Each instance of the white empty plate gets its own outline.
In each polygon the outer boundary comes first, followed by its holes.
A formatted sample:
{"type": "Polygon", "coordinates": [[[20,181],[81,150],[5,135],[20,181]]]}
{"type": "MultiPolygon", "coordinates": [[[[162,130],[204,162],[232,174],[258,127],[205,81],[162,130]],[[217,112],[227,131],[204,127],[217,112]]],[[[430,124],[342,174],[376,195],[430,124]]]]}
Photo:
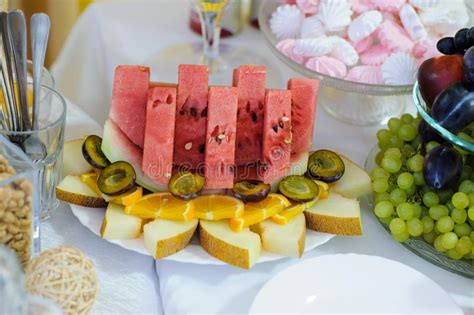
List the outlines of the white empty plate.
{"type": "Polygon", "coordinates": [[[273,313],[316,313],[320,314],[331,313],[390,313],[463,314],[462,310],[456,305],[448,294],[437,284],[419,272],[403,264],[380,257],[351,254],[339,254],[323,256],[303,261],[292,266],[281,272],[265,284],[257,295],[251,308],[250,314],[273,313]]]}

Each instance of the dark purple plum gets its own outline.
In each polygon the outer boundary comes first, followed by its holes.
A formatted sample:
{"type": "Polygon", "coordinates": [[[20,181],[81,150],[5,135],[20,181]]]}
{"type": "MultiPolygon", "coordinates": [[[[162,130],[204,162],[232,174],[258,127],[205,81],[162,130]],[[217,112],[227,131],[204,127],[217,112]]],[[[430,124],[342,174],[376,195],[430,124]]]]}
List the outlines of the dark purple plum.
{"type": "Polygon", "coordinates": [[[103,153],[101,149],[102,140],[99,136],[91,135],[87,137],[82,146],[82,151],[84,158],[89,164],[95,168],[102,169],[110,165],[110,163],[106,156],[103,153]]]}
{"type": "Polygon", "coordinates": [[[453,133],[457,133],[462,130],[474,121],[474,84],[466,81],[462,81],[450,86],[440,93],[435,100],[431,109],[431,114],[432,118],[445,128],[453,133]]]}
{"type": "Polygon", "coordinates": [[[474,83],[474,46],[473,46],[468,49],[464,55],[463,61],[464,63],[464,71],[466,79],[472,83],[474,83]]]}
{"type": "Polygon", "coordinates": [[[235,183],[232,189],[232,194],[237,198],[245,202],[257,202],[262,200],[266,198],[270,192],[270,185],[257,180],[246,180],[240,181],[235,183]]]}
{"type": "Polygon", "coordinates": [[[440,134],[433,128],[424,120],[421,120],[418,127],[418,131],[420,136],[424,143],[427,143],[431,141],[435,141],[439,143],[445,142],[444,141],[440,134]]]}
{"type": "Polygon", "coordinates": [[[474,46],[474,27],[471,27],[467,33],[467,38],[469,42],[470,46],[474,46]]]}
{"type": "Polygon", "coordinates": [[[428,152],[424,159],[423,168],[423,173],[425,181],[430,187],[437,191],[447,189],[455,188],[459,182],[462,172],[463,163],[461,154],[453,148],[445,145],[441,145],[428,152]]]}

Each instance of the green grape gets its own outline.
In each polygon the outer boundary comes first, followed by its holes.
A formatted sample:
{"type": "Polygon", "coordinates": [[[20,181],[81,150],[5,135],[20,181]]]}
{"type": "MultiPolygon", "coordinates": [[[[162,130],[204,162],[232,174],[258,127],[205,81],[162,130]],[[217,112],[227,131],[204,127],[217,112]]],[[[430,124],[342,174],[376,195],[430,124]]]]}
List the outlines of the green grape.
{"type": "Polygon", "coordinates": [[[421,192],[424,194],[428,192],[432,192],[433,191],[431,187],[425,184],[425,186],[424,184],[421,188],[421,192]]]}
{"type": "Polygon", "coordinates": [[[407,143],[403,145],[401,149],[402,155],[403,158],[407,159],[414,155],[415,153],[415,149],[409,144],[407,143]]]}
{"type": "Polygon", "coordinates": [[[392,233],[392,237],[399,242],[404,242],[409,239],[409,235],[410,236],[407,230],[406,230],[403,232],[398,234],[392,233]]]}
{"type": "Polygon", "coordinates": [[[419,134],[411,143],[412,146],[414,150],[418,151],[420,146],[422,142],[422,140],[419,134]]]}
{"type": "Polygon", "coordinates": [[[374,203],[377,204],[382,201],[389,201],[390,199],[390,194],[386,192],[382,192],[384,193],[375,193],[374,196],[374,203]]]}
{"type": "Polygon", "coordinates": [[[392,135],[390,138],[390,143],[388,145],[389,147],[398,148],[402,148],[402,147],[405,142],[396,135],[392,135]]]}
{"type": "Polygon", "coordinates": [[[406,113],[401,116],[401,121],[406,124],[407,124],[411,123],[414,119],[415,118],[411,115],[407,113],[406,113]]]}
{"type": "Polygon", "coordinates": [[[406,232],[406,226],[405,221],[399,218],[396,218],[392,219],[389,225],[390,230],[392,234],[400,234],[406,232]]]}
{"type": "Polygon", "coordinates": [[[474,191],[474,184],[472,181],[468,180],[463,180],[459,186],[458,191],[462,192],[466,194],[468,194],[474,191]]]}
{"type": "Polygon", "coordinates": [[[436,234],[432,231],[433,232],[425,233],[423,234],[423,238],[427,243],[432,244],[433,244],[436,237],[436,234]]]}
{"type": "Polygon", "coordinates": [[[394,208],[392,204],[388,201],[384,201],[377,203],[374,209],[375,214],[380,218],[386,218],[392,216],[392,215],[394,212],[394,208]]]}
{"type": "Polygon", "coordinates": [[[467,214],[466,210],[462,209],[454,208],[451,213],[451,217],[455,223],[460,224],[464,223],[465,222],[467,218],[467,214]]]}
{"type": "Polygon", "coordinates": [[[383,178],[379,179],[377,179],[373,181],[372,185],[373,191],[377,193],[381,193],[386,192],[389,187],[389,185],[387,179],[383,178]]]}
{"type": "Polygon", "coordinates": [[[446,255],[450,258],[454,260],[461,260],[463,255],[458,252],[455,248],[451,248],[453,249],[449,249],[446,253],[446,255]]]}
{"type": "Polygon", "coordinates": [[[427,143],[425,148],[426,150],[426,152],[430,152],[433,149],[439,146],[440,144],[438,142],[434,141],[431,141],[427,143]]]}
{"type": "Polygon", "coordinates": [[[384,157],[391,157],[395,159],[400,159],[402,156],[402,154],[399,148],[390,148],[386,150],[384,154],[384,157]]]}
{"type": "Polygon", "coordinates": [[[408,203],[405,202],[401,203],[396,207],[397,216],[403,220],[410,220],[414,215],[414,210],[412,205],[408,203]]]}
{"type": "Polygon", "coordinates": [[[381,163],[383,159],[384,155],[384,151],[382,150],[380,151],[376,154],[375,161],[377,165],[381,166],[381,163]]]}
{"type": "Polygon", "coordinates": [[[448,216],[443,216],[437,221],[436,226],[439,232],[440,231],[442,233],[447,233],[453,230],[454,228],[454,222],[452,218],[448,216]]]}
{"type": "Polygon", "coordinates": [[[390,131],[396,133],[400,127],[403,123],[401,120],[395,117],[391,118],[390,118],[388,122],[388,127],[390,131]]]}
{"type": "Polygon", "coordinates": [[[389,225],[391,221],[393,218],[394,217],[390,216],[385,218],[379,218],[381,217],[377,218],[383,223],[387,225],[389,225]]]}
{"type": "Polygon", "coordinates": [[[405,189],[405,191],[408,197],[411,197],[415,195],[416,191],[416,187],[417,186],[413,185],[411,186],[407,189],[405,189]]]}
{"type": "Polygon", "coordinates": [[[433,231],[434,227],[434,222],[432,218],[428,216],[424,216],[421,220],[421,221],[423,225],[423,232],[425,233],[429,233],[433,231]]]}
{"type": "Polygon", "coordinates": [[[465,193],[461,192],[457,192],[452,196],[451,200],[454,206],[459,209],[464,209],[468,207],[469,203],[469,199],[467,195],[465,193]]]}
{"type": "Polygon", "coordinates": [[[412,218],[407,221],[406,226],[407,230],[410,235],[415,237],[420,236],[423,232],[423,225],[420,219],[416,218],[412,218]]]}
{"type": "Polygon", "coordinates": [[[429,208],[438,204],[439,204],[439,198],[437,194],[433,192],[428,192],[423,195],[423,204],[427,207],[429,208]]]}
{"type": "Polygon", "coordinates": [[[426,185],[425,184],[425,182],[423,173],[420,171],[421,172],[416,172],[412,174],[414,178],[414,181],[415,185],[420,186],[426,185]]]}
{"type": "Polygon", "coordinates": [[[469,235],[472,242],[473,241],[474,243],[474,231],[471,231],[469,235]]]}
{"type": "Polygon", "coordinates": [[[412,204],[414,211],[414,217],[417,218],[421,218],[422,212],[422,208],[420,204],[418,203],[414,203],[412,204]]]}
{"type": "MultiPolygon", "coordinates": [[[[464,165],[462,169],[461,177],[460,180],[462,181],[467,180],[471,177],[472,171],[472,167],[468,165],[464,165]]],[[[466,193],[468,193],[467,191],[466,193]]]]}
{"type": "Polygon", "coordinates": [[[468,192],[469,204],[470,206],[474,206],[474,192],[470,192],[469,194],[468,192]]]}
{"type": "Polygon", "coordinates": [[[436,223],[434,226],[434,232],[438,235],[444,234],[442,233],[438,230],[436,223]]]}
{"type": "Polygon", "coordinates": [[[458,240],[458,236],[453,232],[449,232],[447,233],[446,233],[441,236],[441,240],[442,244],[445,249],[451,249],[455,247],[458,240]]]}
{"type": "Polygon", "coordinates": [[[471,252],[471,251],[473,244],[470,238],[466,236],[462,236],[457,243],[455,248],[457,252],[463,256],[471,252]]]}
{"type": "Polygon", "coordinates": [[[446,205],[450,211],[451,212],[452,210],[456,209],[451,200],[448,200],[446,203],[446,205]]]}
{"type": "Polygon", "coordinates": [[[447,207],[443,205],[438,205],[430,207],[429,212],[430,217],[434,220],[438,220],[442,217],[447,216],[449,213],[449,211],[447,207]]]}
{"type": "Polygon", "coordinates": [[[390,173],[394,173],[398,172],[401,168],[402,164],[402,162],[400,159],[396,159],[392,157],[384,157],[382,160],[381,165],[384,169],[390,173]]]}
{"type": "Polygon", "coordinates": [[[467,223],[462,223],[464,224],[455,224],[454,231],[459,237],[468,236],[469,236],[470,233],[472,229],[467,223]]]}
{"type": "Polygon", "coordinates": [[[416,154],[407,160],[406,164],[408,168],[411,172],[421,172],[423,167],[424,158],[420,154],[416,154]]]}
{"type": "Polygon", "coordinates": [[[406,192],[403,190],[399,188],[395,188],[390,194],[390,201],[394,206],[398,206],[400,204],[404,202],[406,202],[407,198],[406,192]]]}
{"type": "Polygon", "coordinates": [[[453,191],[448,189],[449,190],[445,190],[439,191],[437,193],[439,197],[440,201],[440,203],[445,204],[449,199],[450,201],[453,194],[453,191]]]}
{"type": "Polygon", "coordinates": [[[471,206],[468,210],[468,217],[469,219],[474,221],[474,206],[471,206]]]}
{"type": "Polygon", "coordinates": [[[377,137],[378,142],[383,146],[387,146],[390,142],[390,138],[391,138],[393,134],[388,130],[386,129],[381,129],[379,130],[378,130],[376,135],[377,137]]]}
{"type": "Polygon", "coordinates": [[[414,179],[412,175],[408,172],[403,172],[405,173],[402,173],[398,176],[397,181],[398,186],[402,189],[407,189],[411,187],[414,183],[414,179]]]}
{"type": "Polygon", "coordinates": [[[417,131],[415,127],[413,125],[409,124],[405,124],[401,126],[398,131],[398,137],[404,141],[411,141],[415,139],[417,135],[417,131]]]}
{"type": "Polygon", "coordinates": [[[390,177],[390,173],[387,172],[387,171],[380,167],[375,167],[371,172],[371,174],[370,175],[372,180],[379,179],[379,178],[383,178],[387,179],[390,177]]]}
{"type": "Polygon", "coordinates": [[[435,248],[438,252],[442,253],[446,252],[447,249],[445,248],[444,247],[442,243],[442,235],[440,235],[436,237],[433,244],[435,248]]]}

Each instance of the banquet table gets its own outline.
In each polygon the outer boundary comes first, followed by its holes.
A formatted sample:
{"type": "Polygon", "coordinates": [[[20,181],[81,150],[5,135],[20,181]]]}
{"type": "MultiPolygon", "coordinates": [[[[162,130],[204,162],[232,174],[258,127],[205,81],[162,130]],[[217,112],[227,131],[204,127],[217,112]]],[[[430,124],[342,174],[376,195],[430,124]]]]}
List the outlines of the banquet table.
{"type": "MultiPolygon", "coordinates": [[[[91,314],[118,314],[247,313],[258,290],[276,273],[298,260],[286,259],[256,265],[252,270],[247,271],[224,265],[198,265],[186,263],[178,263],[168,259],[155,262],[151,257],[126,250],[108,242],[93,234],[74,217],[68,205],[62,203],[53,217],[42,225],[42,243],[43,249],[61,245],[71,245],[79,248],[92,259],[98,269],[99,293],[91,314]]],[[[91,133],[101,134],[101,126],[107,117],[111,96],[114,67],[119,64],[144,64],[156,52],[179,43],[196,41],[200,38],[189,30],[187,20],[188,2],[183,0],[148,0],[120,1],[93,3],[77,22],[52,70],[58,88],[69,101],[66,137],[72,139],[91,133]]],[[[335,237],[324,245],[304,254],[303,259],[337,253],[353,253],[379,256],[401,262],[423,273],[441,286],[463,310],[467,314],[474,314],[474,281],[467,279],[434,266],[411,252],[393,240],[379,223],[364,202],[362,212],[364,235],[360,237],[335,237]]],[[[317,113],[314,146],[327,148],[342,152],[362,166],[370,150],[376,143],[375,132],[379,126],[365,127],[349,125],[335,119],[320,108],[317,113]]],[[[250,48],[255,53],[270,60],[285,79],[298,76],[277,59],[266,45],[262,33],[247,25],[239,35],[222,40],[229,44],[250,48]]],[[[155,73],[156,79],[160,80],[160,73],[155,73]]],[[[414,112],[413,107],[406,110],[414,112]]]]}

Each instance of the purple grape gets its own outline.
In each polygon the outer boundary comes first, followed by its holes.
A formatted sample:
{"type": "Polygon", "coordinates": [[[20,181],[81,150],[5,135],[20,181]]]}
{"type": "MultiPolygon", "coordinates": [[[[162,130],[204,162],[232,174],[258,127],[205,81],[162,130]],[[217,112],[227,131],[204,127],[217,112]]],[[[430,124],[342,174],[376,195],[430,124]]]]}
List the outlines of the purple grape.
{"type": "Polygon", "coordinates": [[[474,46],[473,46],[468,49],[464,55],[463,62],[464,71],[466,79],[471,82],[474,83],[474,46]]]}
{"type": "Polygon", "coordinates": [[[471,27],[467,33],[467,39],[470,45],[470,46],[474,46],[474,27],[471,27]]]}
{"type": "Polygon", "coordinates": [[[441,145],[428,152],[424,159],[423,168],[423,173],[425,181],[429,186],[437,191],[456,187],[461,177],[463,162],[461,154],[456,150],[449,146],[441,145]]]}
{"type": "Polygon", "coordinates": [[[437,43],[437,47],[438,51],[445,55],[453,55],[457,53],[457,50],[455,46],[454,39],[453,37],[443,37],[445,38],[441,38],[437,43]]]}
{"type": "Polygon", "coordinates": [[[465,50],[471,46],[467,38],[467,34],[469,30],[470,29],[464,28],[462,29],[461,29],[455,34],[454,39],[454,43],[458,53],[464,53],[465,50]]]}

